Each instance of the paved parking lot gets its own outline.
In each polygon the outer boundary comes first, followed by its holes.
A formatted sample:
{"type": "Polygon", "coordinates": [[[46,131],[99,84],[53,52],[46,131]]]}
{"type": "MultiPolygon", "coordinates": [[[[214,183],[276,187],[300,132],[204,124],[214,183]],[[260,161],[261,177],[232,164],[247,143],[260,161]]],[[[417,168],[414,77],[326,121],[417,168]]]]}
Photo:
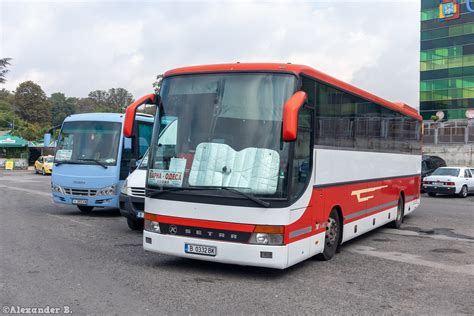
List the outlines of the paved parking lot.
{"type": "Polygon", "coordinates": [[[474,314],[474,195],[464,199],[453,197],[422,198],[422,207],[406,219],[401,231],[382,228],[343,245],[342,252],[329,262],[309,260],[284,271],[209,263],[144,252],[140,233],[130,231],[116,210],[110,209],[95,211],[90,215],[81,214],[75,207],[52,204],[50,193],[50,177],[35,175],[30,172],[0,172],[0,305],[30,307],[68,307],[73,313],[120,314],[192,313],[204,314],[210,311],[220,314],[250,313],[279,314],[299,313],[404,314],[474,314]]]}

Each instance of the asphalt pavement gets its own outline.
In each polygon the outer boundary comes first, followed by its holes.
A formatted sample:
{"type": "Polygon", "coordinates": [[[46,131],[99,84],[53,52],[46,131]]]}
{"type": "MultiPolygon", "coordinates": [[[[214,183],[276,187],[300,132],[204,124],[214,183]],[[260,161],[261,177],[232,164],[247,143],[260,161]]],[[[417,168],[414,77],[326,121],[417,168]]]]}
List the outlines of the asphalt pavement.
{"type": "Polygon", "coordinates": [[[275,270],[204,262],[145,252],[142,248],[141,233],[129,230],[124,220],[115,209],[97,210],[90,214],[82,214],[75,207],[53,204],[50,193],[50,177],[35,175],[30,171],[8,172],[0,171],[0,308],[43,308],[47,306],[76,314],[346,314],[474,314],[474,195],[464,199],[453,197],[441,197],[431,198],[423,195],[421,206],[406,219],[401,230],[381,228],[345,244],[342,249],[331,261],[323,262],[311,259],[285,270],[275,270]]]}

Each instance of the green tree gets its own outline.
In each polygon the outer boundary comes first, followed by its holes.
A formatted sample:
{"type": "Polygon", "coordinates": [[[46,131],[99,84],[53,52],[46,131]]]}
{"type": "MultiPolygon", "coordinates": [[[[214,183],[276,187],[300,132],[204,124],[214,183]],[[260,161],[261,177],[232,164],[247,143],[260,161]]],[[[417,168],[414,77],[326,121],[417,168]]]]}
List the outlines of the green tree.
{"type": "Polygon", "coordinates": [[[75,99],[71,98],[67,98],[63,93],[57,92],[58,93],[53,93],[49,99],[51,106],[52,121],[51,122],[53,126],[61,124],[66,117],[70,115],[75,113],[76,111],[75,99]]]}
{"type": "Polygon", "coordinates": [[[0,84],[2,84],[6,82],[6,77],[5,79],[6,74],[10,71],[6,68],[10,65],[10,62],[11,58],[3,58],[1,59],[0,60],[0,84]]]}
{"type": "Polygon", "coordinates": [[[92,98],[90,97],[86,97],[88,98],[81,98],[77,100],[76,105],[76,112],[79,113],[95,112],[100,111],[99,106],[96,101],[92,98]]]}
{"type": "Polygon", "coordinates": [[[88,98],[89,98],[95,102],[96,106],[101,107],[107,107],[108,105],[108,101],[109,95],[107,91],[103,90],[94,90],[96,91],[92,91],[88,94],[88,98]]]}
{"type": "Polygon", "coordinates": [[[20,84],[15,91],[14,98],[14,104],[15,110],[19,117],[30,123],[49,124],[51,120],[51,105],[48,100],[46,95],[39,85],[31,81],[27,81],[20,84]]]}
{"type": "Polygon", "coordinates": [[[159,94],[161,87],[162,82],[164,75],[162,74],[158,74],[156,77],[156,78],[152,85],[156,94],[159,94]]]}
{"type": "Polygon", "coordinates": [[[13,101],[13,95],[8,90],[4,89],[0,89],[0,116],[1,118],[1,114],[7,112],[14,112],[13,101]]]}
{"type": "Polygon", "coordinates": [[[116,112],[124,112],[127,106],[131,104],[134,101],[133,96],[130,92],[123,88],[112,88],[108,90],[108,92],[107,105],[111,108],[116,112]]]}

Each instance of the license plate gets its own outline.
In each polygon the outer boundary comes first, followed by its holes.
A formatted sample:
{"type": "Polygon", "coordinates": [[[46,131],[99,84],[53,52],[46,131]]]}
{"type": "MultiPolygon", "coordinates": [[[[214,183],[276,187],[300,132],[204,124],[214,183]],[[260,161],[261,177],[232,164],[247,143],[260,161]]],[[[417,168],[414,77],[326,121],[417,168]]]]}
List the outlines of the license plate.
{"type": "Polygon", "coordinates": [[[88,204],[88,200],[84,199],[73,199],[72,202],[72,204],[81,205],[86,205],[88,204]]]}
{"type": "Polygon", "coordinates": [[[144,218],[144,212],[139,212],[141,211],[137,212],[136,217],[139,218],[144,218]]]}
{"type": "Polygon", "coordinates": [[[200,245],[190,244],[185,244],[185,252],[188,253],[203,255],[210,256],[216,256],[217,251],[217,247],[200,245]]]}

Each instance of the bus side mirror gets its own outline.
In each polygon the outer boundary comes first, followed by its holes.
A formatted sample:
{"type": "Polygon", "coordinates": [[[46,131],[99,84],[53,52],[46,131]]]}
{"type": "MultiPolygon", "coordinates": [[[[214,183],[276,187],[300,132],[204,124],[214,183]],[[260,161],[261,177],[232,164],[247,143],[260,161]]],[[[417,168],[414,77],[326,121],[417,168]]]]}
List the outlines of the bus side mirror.
{"type": "Polygon", "coordinates": [[[283,141],[290,142],[295,141],[297,137],[298,119],[298,115],[299,109],[303,106],[307,99],[307,94],[303,91],[298,91],[285,103],[283,111],[283,120],[282,137],[283,141]]]}
{"type": "Polygon", "coordinates": [[[125,115],[123,130],[123,133],[125,137],[129,138],[133,136],[135,116],[136,116],[136,111],[138,107],[144,104],[157,104],[159,99],[159,95],[150,94],[142,97],[138,99],[127,107],[125,115]]]}

